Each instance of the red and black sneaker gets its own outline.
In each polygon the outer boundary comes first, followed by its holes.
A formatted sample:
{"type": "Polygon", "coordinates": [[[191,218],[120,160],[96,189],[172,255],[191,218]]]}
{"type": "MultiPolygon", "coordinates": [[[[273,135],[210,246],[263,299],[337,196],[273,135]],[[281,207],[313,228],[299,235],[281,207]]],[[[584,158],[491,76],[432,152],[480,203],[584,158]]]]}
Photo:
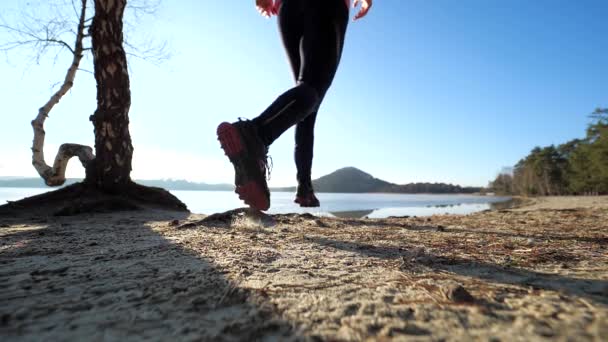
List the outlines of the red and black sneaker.
{"type": "Polygon", "coordinates": [[[300,205],[300,207],[319,207],[320,203],[313,191],[312,184],[306,185],[299,185],[296,193],[296,197],[294,202],[300,205]]]}
{"type": "Polygon", "coordinates": [[[235,191],[244,202],[255,209],[264,211],[269,209],[270,205],[270,193],[266,182],[267,162],[267,148],[258,136],[256,127],[249,120],[232,123],[224,122],[219,125],[217,129],[217,136],[223,150],[230,160],[234,167],[235,171],[235,191]]]}

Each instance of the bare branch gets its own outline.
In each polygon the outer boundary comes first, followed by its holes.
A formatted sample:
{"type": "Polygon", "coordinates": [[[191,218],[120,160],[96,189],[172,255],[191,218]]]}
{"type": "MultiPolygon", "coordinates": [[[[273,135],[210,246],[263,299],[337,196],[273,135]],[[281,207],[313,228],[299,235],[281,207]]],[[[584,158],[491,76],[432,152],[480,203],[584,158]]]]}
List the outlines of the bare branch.
{"type": "Polygon", "coordinates": [[[171,53],[167,48],[167,43],[165,42],[156,45],[152,45],[152,43],[142,44],[143,48],[138,47],[125,40],[124,43],[130,50],[126,53],[129,57],[132,57],[147,61],[155,65],[159,65],[160,64],[171,57],[171,53]]]}
{"type": "Polygon", "coordinates": [[[142,0],[138,1],[131,1],[127,2],[127,9],[135,18],[139,20],[142,16],[147,15],[151,15],[156,14],[161,4],[161,0],[142,0]]]}
{"type": "Polygon", "coordinates": [[[77,9],[75,4],[75,0],[71,0],[72,10],[73,8],[74,13],[76,18],[79,18],[79,13],[78,9],[77,9]]]}
{"type": "Polygon", "coordinates": [[[41,41],[37,40],[26,40],[22,41],[15,41],[0,45],[0,50],[4,51],[8,51],[22,46],[24,45],[31,44],[39,43],[41,41]]]}
{"type": "MultiPolygon", "coordinates": [[[[40,35],[31,28],[23,28],[14,27],[4,24],[0,24],[0,29],[3,29],[11,33],[28,38],[24,40],[16,40],[0,45],[0,50],[7,51],[27,45],[31,45],[38,46],[42,52],[51,44],[68,49],[73,55],[75,51],[69,44],[63,40],[56,38],[61,35],[61,32],[52,27],[53,23],[52,22],[43,26],[42,30],[44,30],[44,36],[40,35]]],[[[41,54],[43,53],[38,53],[38,58],[41,54]]]]}
{"type": "Polygon", "coordinates": [[[4,29],[11,33],[15,33],[23,36],[31,38],[33,40],[40,40],[42,39],[30,31],[26,31],[26,29],[22,29],[15,27],[14,27],[1,23],[0,26],[1,29],[4,29]]]}
{"type": "Polygon", "coordinates": [[[170,49],[168,49],[166,40],[160,42],[154,37],[148,37],[137,34],[142,22],[146,16],[155,16],[159,11],[161,4],[161,0],[132,0],[127,3],[127,12],[130,18],[124,22],[126,34],[124,44],[126,48],[126,54],[130,57],[145,61],[157,66],[171,57],[170,49]]]}
{"type": "Polygon", "coordinates": [[[94,72],[91,71],[86,69],[79,68],[78,71],[80,71],[94,75],[94,72]]]}
{"type": "Polygon", "coordinates": [[[52,38],[46,39],[47,42],[59,44],[59,45],[64,47],[68,49],[72,54],[74,54],[76,53],[69,44],[62,40],[52,39],[54,38],[52,38]]]}

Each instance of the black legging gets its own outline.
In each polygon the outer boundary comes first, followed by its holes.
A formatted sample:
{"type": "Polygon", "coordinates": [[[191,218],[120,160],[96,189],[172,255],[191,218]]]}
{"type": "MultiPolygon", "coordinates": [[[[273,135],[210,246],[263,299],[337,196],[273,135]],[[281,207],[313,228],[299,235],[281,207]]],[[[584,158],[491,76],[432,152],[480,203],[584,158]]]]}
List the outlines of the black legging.
{"type": "Polygon", "coordinates": [[[297,170],[297,179],[299,184],[310,183],[313,154],[314,127],[318,109],[335,75],[341,56],[348,19],[348,10],[344,0],[283,0],[278,15],[278,23],[282,38],[296,81],[296,86],[281,95],[259,116],[252,121],[258,126],[260,136],[266,145],[270,145],[291,126],[296,125],[294,154],[297,170]]]}

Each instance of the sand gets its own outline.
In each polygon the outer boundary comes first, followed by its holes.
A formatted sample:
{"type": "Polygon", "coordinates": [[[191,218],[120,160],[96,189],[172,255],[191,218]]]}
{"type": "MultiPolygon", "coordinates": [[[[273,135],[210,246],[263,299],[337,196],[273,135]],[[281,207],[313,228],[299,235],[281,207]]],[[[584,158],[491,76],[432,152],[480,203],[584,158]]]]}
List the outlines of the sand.
{"type": "Polygon", "coordinates": [[[464,215],[378,219],[334,219],[300,215],[253,216],[236,214],[213,217],[150,210],[69,217],[0,217],[0,341],[75,341],[172,340],[186,341],[305,340],[355,341],[366,340],[445,341],[481,340],[486,341],[599,341],[608,339],[608,197],[535,198],[521,208],[464,215]]]}

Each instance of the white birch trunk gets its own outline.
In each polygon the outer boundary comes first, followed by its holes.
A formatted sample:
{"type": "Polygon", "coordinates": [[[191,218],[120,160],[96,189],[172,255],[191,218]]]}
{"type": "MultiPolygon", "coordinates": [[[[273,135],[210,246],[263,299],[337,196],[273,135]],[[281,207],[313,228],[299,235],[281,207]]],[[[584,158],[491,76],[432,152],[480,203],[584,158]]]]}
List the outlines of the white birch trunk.
{"type": "Polygon", "coordinates": [[[68,70],[64,81],[60,88],[39,111],[37,117],[31,122],[34,132],[34,136],[32,150],[33,154],[32,163],[37,172],[45,181],[48,186],[57,186],[62,185],[65,181],[65,172],[69,161],[72,157],[77,156],[84,167],[95,158],[91,147],[77,144],[65,144],[61,145],[52,167],[46,163],[43,149],[45,136],[44,123],[49,113],[52,109],[69,90],[72,86],[81,60],[83,56],[83,42],[85,26],[86,0],[82,0],[82,7],[80,15],[79,22],[72,63],[68,70]]]}

